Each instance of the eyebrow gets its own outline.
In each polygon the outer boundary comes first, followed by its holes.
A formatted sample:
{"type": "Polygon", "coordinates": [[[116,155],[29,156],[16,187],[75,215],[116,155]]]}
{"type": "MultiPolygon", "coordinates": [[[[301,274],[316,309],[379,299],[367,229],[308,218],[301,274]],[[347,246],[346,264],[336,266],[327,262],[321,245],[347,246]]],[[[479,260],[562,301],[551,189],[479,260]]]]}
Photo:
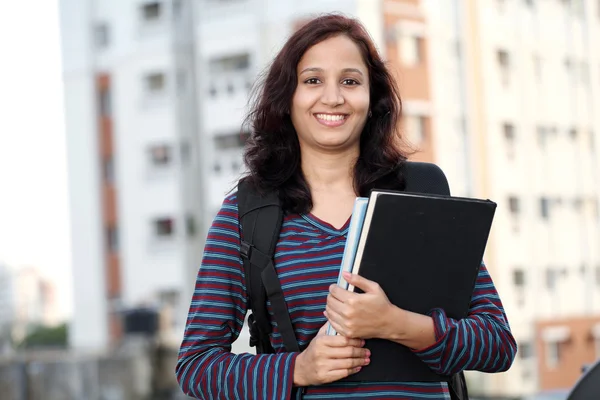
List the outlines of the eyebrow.
{"type": "MultiPolygon", "coordinates": [[[[323,68],[313,67],[303,69],[300,74],[302,74],[306,72],[323,72],[323,68]]],[[[345,68],[341,71],[344,73],[352,72],[357,73],[362,76],[363,76],[363,72],[356,68],[345,68]]]]}

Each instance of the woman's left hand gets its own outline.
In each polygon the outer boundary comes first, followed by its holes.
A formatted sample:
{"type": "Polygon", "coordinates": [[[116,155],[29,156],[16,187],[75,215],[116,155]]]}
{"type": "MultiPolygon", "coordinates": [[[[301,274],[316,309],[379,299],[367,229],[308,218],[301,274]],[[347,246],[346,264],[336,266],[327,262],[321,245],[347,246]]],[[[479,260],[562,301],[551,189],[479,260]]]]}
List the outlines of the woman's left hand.
{"type": "Polygon", "coordinates": [[[378,283],[366,279],[358,275],[354,275],[344,272],[344,278],[350,284],[361,289],[365,293],[356,293],[340,288],[337,284],[331,285],[327,301],[325,315],[336,331],[344,337],[366,339],[385,337],[390,325],[395,306],[390,301],[378,283]]]}

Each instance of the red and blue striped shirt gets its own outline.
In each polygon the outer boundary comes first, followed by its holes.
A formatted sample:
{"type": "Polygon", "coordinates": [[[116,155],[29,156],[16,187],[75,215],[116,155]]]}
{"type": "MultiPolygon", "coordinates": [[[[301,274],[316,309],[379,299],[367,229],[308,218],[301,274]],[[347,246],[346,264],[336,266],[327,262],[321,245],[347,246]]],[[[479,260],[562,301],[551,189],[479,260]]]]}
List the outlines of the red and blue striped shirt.
{"type": "MultiPolygon", "coordinates": [[[[293,370],[298,353],[285,352],[277,326],[273,324],[272,344],[276,354],[231,354],[231,346],[242,330],[247,310],[247,300],[243,264],[240,254],[240,231],[236,193],[227,196],[208,233],[202,264],[199,269],[176,370],[177,378],[182,389],[187,395],[201,399],[291,399],[293,390],[293,370]]],[[[338,229],[312,215],[289,214],[285,216],[275,254],[275,265],[289,310],[296,336],[301,346],[309,343],[326,321],[323,313],[329,286],[337,281],[348,225],[338,229]]],[[[482,263],[472,298],[469,316],[462,320],[454,320],[447,317],[442,310],[432,310],[437,342],[428,348],[415,352],[433,371],[443,374],[452,374],[466,369],[488,372],[500,372],[509,369],[516,352],[516,345],[499,297],[486,268],[482,263]]],[[[399,382],[395,383],[367,383],[336,382],[304,389],[303,399],[347,399],[356,398],[391,399],[451,399],[446,383],[399,382]]]]}

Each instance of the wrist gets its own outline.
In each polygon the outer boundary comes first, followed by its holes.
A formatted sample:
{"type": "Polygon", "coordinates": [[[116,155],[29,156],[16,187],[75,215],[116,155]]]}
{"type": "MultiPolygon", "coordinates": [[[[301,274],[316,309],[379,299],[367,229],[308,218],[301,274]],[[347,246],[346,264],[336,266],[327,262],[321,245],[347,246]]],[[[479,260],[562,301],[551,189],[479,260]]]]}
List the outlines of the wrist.
{"type": "Polygon", "coordinates": [[[385,318],[386,323],[385,328],[383,331],[384,335],[383,339],[384,339],[400,343],[407,338],[407,331],[406,327],[410,324],[406,321],[408,316],[408,312],[392,304],[391,304],[388,312],[385,318]]]}
{"type": "Polygon", "coordinates": [[[293,385],[299,387],[307,386],[305,378],[304,370],[303,365],[303,359],[304,353],[302,352],[295,357],[293,368],[293,385]]]}

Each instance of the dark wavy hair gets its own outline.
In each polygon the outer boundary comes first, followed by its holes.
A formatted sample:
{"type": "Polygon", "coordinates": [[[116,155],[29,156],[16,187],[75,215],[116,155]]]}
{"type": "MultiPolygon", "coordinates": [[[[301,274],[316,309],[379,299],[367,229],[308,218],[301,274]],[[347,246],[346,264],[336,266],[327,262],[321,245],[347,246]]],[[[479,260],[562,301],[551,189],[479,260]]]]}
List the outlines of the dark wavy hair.
{"type": "Polygon", "coordinates": [[[361,23],[354,19],[334,14],[328,14],[311,20],[289,38],[274,60],[251,98],[251,107],[243,125],[251,132],[244,149],[244,161],[249,171],[243,179],[249,181],[260,193],[277,189],[286,212],[306,213],[312,209],[312,199],[310,189],[301,169],[301,154],[298,138],[289,114],[293,96],[297,86],[297,66],[305,52],[311,47],[331,37],[345,35],[357,44],[369,71],[371,115],[367,120],[360,139],[360,154],[354,168],[354,190],[360,196],[366,196],[375,187],[383,189],[402,188],[404,184],[401,169],[408,156],[401,151],[401,142],[397,125],[401,115],[402,103],[396,83],[378,53],[368,33],[361,23]]]}

